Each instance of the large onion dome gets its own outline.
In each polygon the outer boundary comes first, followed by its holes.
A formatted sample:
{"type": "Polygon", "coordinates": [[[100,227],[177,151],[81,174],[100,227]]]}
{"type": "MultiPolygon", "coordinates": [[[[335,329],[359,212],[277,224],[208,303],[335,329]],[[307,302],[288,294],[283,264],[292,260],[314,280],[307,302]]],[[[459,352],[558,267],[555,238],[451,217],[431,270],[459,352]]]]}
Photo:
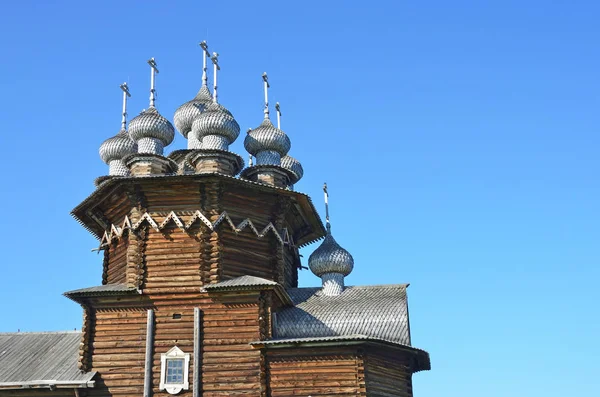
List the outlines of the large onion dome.
{"type": "Polygon", "coordinates": [[[338,273],[347,276],[353,270],[354,262],[352,255],[337,243],[331,234],[329,229],[323,243],[309,256],[309,267],[314,274],[320,277],[328,273],[338,273]]]}
{"type": "Polygon", "coordinates": [[[249,153],[256,157],[256,161],[257,165],[281,165],[281,157],[285,156],[291,147],[291,143],[289,137],[281,130],[275,127],[269,119],[265,118],[259,127],[249,132],[244,141],[244,146],[249,153]]]}
{"type": "Polygon", "coordinates": [[[170,144],[174,138],[174,129],[172,124],[158,112],[155,107],[150,107],[131,120],[129,124],[129,132],[131,139],[138,143],[138,153],[150,153],[162,155],[164,147],[170,144]]]}
{"type": "Polygon", "coordinates": [[[101,159],[107,164],[109,165],[109,175],[127,175],[128,170],[121,161],[124,156],[137,152],[137,147],[136,142],[132,141],[125,129],[121,129],[116,135],[104,141],[101,145],[99,151],[101,159]]]}
{"type": "Polygon", "coordinates": [[[201,143],[201,149],[207,149],[228,150],[228,146],[239,136],[240,131],[240,127],[230,112],[223,106],[215,102],[209,104],[199,117],[192,123],[192,133],[201,143]]]}
{"type": "MultiPolygon", "coordinates": [[[[178,131],[187,139],[189,133],[192,129],[193,122],[200,116],[205,109],[212,101],[212,96],[207,86],[203,84],[196,96],[191,100],[183,104],[175,111],[174,118],[174,124],[178,131]]],[[[192,147],[188,143],[188,148],[192,149],[198,147],[192,147]]]]}
{"type": "Polygon", "coordinates": [[[281,166],[291,171],[296,177],[290,181],[292,185],[298,182],[303,176],[303,168],[300,162],[296,159],[288,155],[286,155],[281,158],[281,166]]]}

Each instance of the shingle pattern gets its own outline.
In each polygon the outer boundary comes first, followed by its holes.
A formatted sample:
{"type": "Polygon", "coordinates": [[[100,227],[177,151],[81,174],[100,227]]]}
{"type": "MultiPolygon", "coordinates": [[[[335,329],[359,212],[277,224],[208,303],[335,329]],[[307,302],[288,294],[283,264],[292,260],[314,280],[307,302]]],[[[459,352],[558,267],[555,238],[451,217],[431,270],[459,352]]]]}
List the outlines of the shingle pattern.
{"type": "Polygon", "coordinates": [[[339,296],[327,296],[323,294],[321,288],[299,288],[286,290],[294,304],[293,307],[286,308],[277,313],[274,325],[274,339],[310,338],[361,335],[410,346],[410,337],[406,293],[406,285],[387,285],[383,286],[347,286],[339,296]]]}
{"type": "Polygon", "coordinates": [[[101,294],[120,293],[124,292],[131,293],[137,293],[137,288],[129,287],[125,284],[105,284],[107,285],[96,286],[85,288],[69,291],[64,293],[65,296],[76,295],[90,295],[101,294]]]}
{"type": "Polygon", "coordinates": [[[213,284],[206,285],[204,288],[207,290],[213,290],[233,288],[242,287],[250,287],[271,286],[275,286],[279,285],[277,282],[270,280],[258,277],[246,275],[243,276],[213,284]]]}
{"type": "Polygon", "coordinates": [[[0,387],[26,383],[32,385],[48,385],[54,383],[61,383],[84,384],[93,378],[96,372],[81,373],[77,367],[78,357],[78,352],[81,336],[80,332],[65,332],[15,333],[0,333],[0,387]]]}

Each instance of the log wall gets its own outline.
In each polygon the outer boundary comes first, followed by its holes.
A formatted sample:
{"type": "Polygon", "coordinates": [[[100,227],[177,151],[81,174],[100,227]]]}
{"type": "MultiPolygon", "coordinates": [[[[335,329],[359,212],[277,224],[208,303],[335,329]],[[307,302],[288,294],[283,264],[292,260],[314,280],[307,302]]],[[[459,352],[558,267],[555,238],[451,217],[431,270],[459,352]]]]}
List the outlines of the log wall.
{"type": "Polygon", "coordinates": [[[125,234],[120,240],[111,242],[108,248],[108,256],[109,260],[107,269],[106,270],[106,283],[110,284],[123,283],[127,283],[127,265],[128,261],[127,257],[128,247],[128,234],[125,234]]]}
{"type": "Polygon", "coordinates": [[[305,348],[301,349],[269,350],[267,354],[267,364],[270,391],[270,395],[274,397],[279,396],[366,396],[362,366],[362,360],[355,350],[341,348],[337,349],[312,349],[305,348]]]}
{"type": "MultiPolygon", "coordinates": [[[[100,298],[94,302],[95,326],[90,339],[92,355],[90,369],[99,373],[96,378],[96,387],[90,391],[90,396],[108,396],[143,395],[147,309],[152,307],[155,316],[154,329],[154,344],[152,362],[153,394],[163,396],[166,392],[159,390],[161,371],[161,354],[176,346],[193,357],[194,308],[199,307],[202,313],[200,334],[201,355],[201,395],[207,397],[243,394],[260,395],[266,388],[264,373],[261,378],[261,353],[248,343],[269,336],[270,321],[264,318],[270,314],[271,292],[246,292],[211,295],[204,293],[180,293],[146,295],[127,298],[110,297],[100,298]]],[[[194,378],[194,363],[190,359],[189,376],[190,389],[178,394],[182,397],[191,397],[194,378]]]]}
{"type": "Polygon", "coordinates": [[[371,349],[364,355],[365,369],[365,381],[368,395],[379,397],[412,397],[412,372],[408,357],[404,358],[398,354],[391,355],[388,351],[380,349],[371,349]]]}

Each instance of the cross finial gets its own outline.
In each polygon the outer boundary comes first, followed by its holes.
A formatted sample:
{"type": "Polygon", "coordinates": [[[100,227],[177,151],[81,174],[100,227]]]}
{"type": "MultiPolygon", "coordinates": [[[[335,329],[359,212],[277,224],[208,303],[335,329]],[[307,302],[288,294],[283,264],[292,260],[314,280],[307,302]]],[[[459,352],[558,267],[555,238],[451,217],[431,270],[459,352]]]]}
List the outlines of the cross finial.
{"type": "Polygon", "coordinates": [[[277,113],[277,128],[280,129],[281,129],[280,123],[281,121],[281,114],[280,105],[278,101],[275,106],[277,113]]]}
{"type": "Polygon", "coordinates": [[[331,229],[329,214],[328,205],[328,194],[327,183],[324,183],[323,187],[325,203],[326,213],[326,224],[327,232],[330,233],[331,229]]]}
{"type": "Polygon", "coordinates": [[[150,101],[150,107],[154,107],[155,105],[155,74],[159,73],[156,62],[154,58],[152,58],[147,61],[151,68],[151,80],[150,101]]]}
{"type": "Polygon", "coordinates": [[[221,69],[218,63],[218,58],[219,54],[215,52],[214,51],[212,57],[211,55],[211,60],[213,63],[213,72],[214,76],[213,77],[214,81],[213,88],[213,101],[214,103],[218,103],[217,92],[217,71],[221,69]]]}
{"type": "Polygon", "coordinates": [[[131,95],[128,86],[126,82],[125,82],[119,86],[123,92],[122,114],[122,120],[121,122],[122,126],[122,130],[126,130],[126,118],[127,114],[126,110],[127,106],[127,98],[132,96],[131,95]]]}
{"type": "Polygon", "coordinates": [[[265,71],[262,75],[262,76],[264,87],[265,106],[264,111],[264,118],[267,119],[269,118],[269,113],[268,94],[268,88],[270,88],[269,82],[268,81],[268,77],[266,72],[265,71]]]}
{"type": "Polygon", "coordinates": [[[203,53],[203,65],[202,84],[206,86],[207,84],[208,77],[207,76],[207,58],[211,56],[208,50],[208,46],[206,41],[205,40],[198,44],[202,47],[203,53]]]}

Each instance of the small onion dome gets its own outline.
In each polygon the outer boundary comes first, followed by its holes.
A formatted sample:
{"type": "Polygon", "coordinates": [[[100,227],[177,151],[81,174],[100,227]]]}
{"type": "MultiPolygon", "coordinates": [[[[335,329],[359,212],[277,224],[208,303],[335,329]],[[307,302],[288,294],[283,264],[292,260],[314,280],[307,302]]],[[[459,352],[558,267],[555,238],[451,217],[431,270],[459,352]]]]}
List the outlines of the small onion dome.
{"type": "Polygon", "coordinates": [[[291,171],[296,177],[290,182],[293,184],[297,183],[303,176],[303,168],[300,162],[296,159],[288,155],[281,158],[281,166],[291,171]]]}
{"type": "Polygon", "coordinates": [[[192,123],[192,133],[202,143],[201,148],[206,149],[228,150],[228,146],[239,136],[240,131],[240,127],[230,112],[220,104],[214,102],[207,106],[203,113],[192,123]]]}
{"type": "Polygon", "coordinates": [[[138,151],[141,153],[146,153],[145,147],[156,148],[149,151],[158,154],[162,154],[162,147],[169,145],[174,140],[174,129],[171,123],[159,113],[155,107],[150,107],[131,120],[129,124],[129,133],[131,138],[138,143],[138,151]],[[144,145],[139,144],[141,140],[144,140],[144,145]],[[154,144],[148,145],[149,141],[154,144]]]}
{"type": "Polygon", "coordinates": [[[265,118],[259,127],[249,132],[244,141],[244,146],[249,153],[256,157],[258,165],[265,164],[269,164],[280,165],[281,157],[285,156],[291,147],[291,143],[289,137],[281,130],[275,127],[269,119],[265,118]]]}
{"type": "Polygon", "coordinates": [[[137,152],[137,147],[136,142],[132,141],[125,129],[121,129],[116,135],[104,141],[101,145],[99,151],[101,159],[107,164],[114,160],[121,160],[125,156],[137,152]]]}
{"type": "Polygon", "coordinates": [[[207,86],[203,84],[196,96],[191,100],[183,104],[175,111],[174,118],[174,123],[177,130],[186,138],[188,138],[188,134],[192,129],[192,125],[195,119],[197,119],[202,113],[210,102],[212,102],[212,97],[207,86]]]}
{"type": "Polygon", "coordinates": [[[312,272],[319,277],[329,273],[337,273],[346,276],[353,270],[354,262],[353,258],[349,252],[341,247],[335,240],[331,234],[329,229],[325,238],[321,245],[310,255],[308,263],[312,272]]]}

